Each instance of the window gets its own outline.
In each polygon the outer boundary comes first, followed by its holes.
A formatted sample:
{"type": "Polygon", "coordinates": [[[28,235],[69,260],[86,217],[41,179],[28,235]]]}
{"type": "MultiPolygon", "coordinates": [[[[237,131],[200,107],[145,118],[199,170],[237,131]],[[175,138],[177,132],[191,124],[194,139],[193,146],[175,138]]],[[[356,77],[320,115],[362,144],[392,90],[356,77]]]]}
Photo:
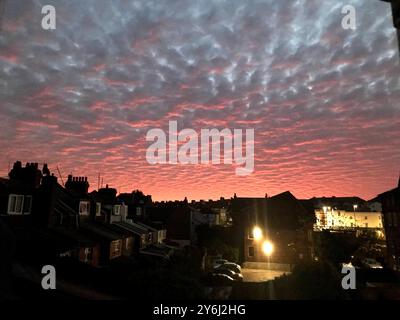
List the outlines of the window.
{"type": "Polygon", "coordinates": [[[126,250],[130,250],[131,246],[132,239],[131,238],[127,238],[126,241],[125,248],[126,250]]]}
{"type": "Polygon", "coordinates": [[[119,205],[114,205],[114,215],[118,215],[119,216],[121,212],[121,206],[119,205]]]}
{"type": "Polygon", "coordinates": [[[122,244],[120,240],[114,240],[116,241],[112,241],[110,245],[110,259],[115,258],[121,256],[121,254],[122,244]]]}
{"type": "Polygon", "coordinates": [[[121,209],[120,213],[121,215],[126,217],[128,214],[128,206],[126,205],[121,205],[121,209]]]}
{"type": "Polygon", "coordinates": [[[101,204],[102,203],[98,202],[96,204],[96,216],[99,217],[101,216],[101,204]]]}
{"type": "Polygon", "coordinates": [[[136,207],[136,216],[141,216],[142,212],[142,208],[140,207],[136,207]]]}
{"type": "Polygon", "coordinates": [[[85,216],[89,215],[90,211],[90,202],[88,201],[80,201],[79,206],[79,215],[85,216]]]}
{"type": "Polygon", "coordinates": [[[249,227],[248,232],[248,238],[249,240],[253,240],[254,239],[253,230],[252,231],[249,227]]]}
{"type": "Polygon", "coordinates": [[[63,253],[58,254],[60,255],[58,256],[62,258],[65,257],[71,257],[72,255],[71,251],[67,251],[63,253]]]}
{"type": "Polygon", "coordinates": [[[31,213],[32,201],[32,196],[24,196],[23,209],[23,214],[29,214],[31,213]]]}
{"type": "Polygon", "coordinates": [[[85,248],[84,253],[84,262],[87,263],[91,262],[93,257],[93,248],[85,248]]]}
{"type": "Polygon", "coordinates": [[[254,257],[254,247],[248,247],[248,256],[250,257],[254,257]]]}
{"type": "Polygon", "coordinates": [[[13,215],[17,215],[30,214],[31,212],[32,196],[27,196],[12,194],[9,195],[8,206],[8,214],[13,215]]]}

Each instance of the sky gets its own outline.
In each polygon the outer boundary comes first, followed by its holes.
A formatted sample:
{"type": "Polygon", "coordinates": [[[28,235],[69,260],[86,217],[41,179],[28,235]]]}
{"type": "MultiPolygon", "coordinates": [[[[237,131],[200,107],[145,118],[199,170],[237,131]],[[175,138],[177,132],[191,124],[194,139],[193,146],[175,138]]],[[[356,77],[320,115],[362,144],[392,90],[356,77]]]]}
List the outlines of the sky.
{"type": "Polygon", "coordinates": [[[88,177],[92,189],[97,189],[99,172],[104,182],[122,192],[140,189],[157,200],[192,199],[216,199],[220,197],[272,195],[289,190],[298,198],[318,196],[360,196],[367,199],[396,186],[400,168],[400,76],[396,37],[389,5],[380,1],[351,0],[344,2],[333,0],[198,0],[148,0],[138,1],[116,0],[44,0],[6,0],[0,37],[0,175],[5,177],[13,161],[47,163],[56,176],[58,166],[63,177],[69,174],[88,177]],[[255,169],[250,176],[237,176],[232,165],[182,164],[150,165],[146,160],[146,134],[150,129],[161,128],[167,131],[169,121],[177,121],[179,129],[255,129],[255,169]],[[57,8],[57,30],[43,30],[41,8],[48,4],[57,8]],[[356,8],[356,30],[342,29],[342,7],[349,4],[356,8]]]}

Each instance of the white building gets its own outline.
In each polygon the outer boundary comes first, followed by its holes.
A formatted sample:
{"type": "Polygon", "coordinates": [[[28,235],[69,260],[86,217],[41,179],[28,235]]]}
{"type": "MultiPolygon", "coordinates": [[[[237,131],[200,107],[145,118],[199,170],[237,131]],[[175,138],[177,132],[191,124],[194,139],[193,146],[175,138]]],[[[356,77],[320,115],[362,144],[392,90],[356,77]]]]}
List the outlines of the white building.
{"type": "Polygon", "coordinates": [[[315,209],[316,220],[315,229],[319,230],[326,229],[343,229],[356,228],[379,229],[383,229],[382,214],[380,211],[374,212],[368,212],[350,211],[340,210],[334,209],[330,207],[324,207],[321,209],[315,209]]]}

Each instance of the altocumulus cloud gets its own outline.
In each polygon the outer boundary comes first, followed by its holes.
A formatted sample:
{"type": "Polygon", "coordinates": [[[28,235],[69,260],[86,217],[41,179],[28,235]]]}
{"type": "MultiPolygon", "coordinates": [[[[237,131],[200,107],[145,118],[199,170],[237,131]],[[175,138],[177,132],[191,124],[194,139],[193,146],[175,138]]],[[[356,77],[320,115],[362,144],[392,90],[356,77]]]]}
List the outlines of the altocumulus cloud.
{"type": "Polygon", "coordinates": [[[400,161],[400,86],[396,39],[387,3],[356,0],[346,2],[309,0],[289,1],[226,0],[112,1],[104,0],[36,1],[7,0],[0,40],[0,147],[3,153],[0,165],[5,176],[9,160],[48,162],[53,167],[59,163],[64,173],[87,174],[94,185],[100,170],[105,181],[125,192],[140,187],[157,199],[178,198],[205,198],[237,194],[257,196],[291,190],[299,197],[323,195],[358,195],[369,197],[395,185],[400,161]],[[231,166],[149,166],[145,159],[147,129],[158,127],[166,129],[170,120],[177,120],[179,128],[255,128],[255,173],[247,177],[234,176],[231,166]],[[47,3],[57,8],[57,28],[54,32],[41,30],[41,7],[47,3]],[[344,4],[353,4],[357,11],[357,31],[343,30],[341,9],[344,4]]]}

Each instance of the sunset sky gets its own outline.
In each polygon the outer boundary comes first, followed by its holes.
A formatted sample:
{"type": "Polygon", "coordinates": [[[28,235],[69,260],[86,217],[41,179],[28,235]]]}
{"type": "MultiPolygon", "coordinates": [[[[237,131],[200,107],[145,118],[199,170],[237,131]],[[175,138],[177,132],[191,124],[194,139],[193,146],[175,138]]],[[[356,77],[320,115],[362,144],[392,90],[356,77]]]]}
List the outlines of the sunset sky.
{"type": "Polygon", "coordinates": [[[64,177],[69,174],[88,176],[92,189],[96,188],[99,171],[106,183],[124,193],[139,188],[157,200],[176,199],[206,199],[233,196],[262,196],[290,190],[297,197],[357,195],[367,199],[396,185],[400,168],[400,73],[396,37],[388,4],[377,0],[357,0],[341,2],[336,0],[198,0],[145,0],[141,1],[111,0],[7,0],[0,35],[0,176],[6,176],[9,164],[15,161],[47,163],[54,174],[58,164],[64,177]],[[170,120],[177,120],[179,129],[255,129],[255,172],[247,177],[236,176],[232,165],[149,165],[146,161],[146,132],[154,128],[167,129],[170,120]],[[46,31],[41,28],[41,7],[47,4],[54,5],[57,11],[57,30],[46,31]],[[342,7],[346,4],[355,5],[357,16],[357,30],[345,30],[341,27],[342,7]]]}

